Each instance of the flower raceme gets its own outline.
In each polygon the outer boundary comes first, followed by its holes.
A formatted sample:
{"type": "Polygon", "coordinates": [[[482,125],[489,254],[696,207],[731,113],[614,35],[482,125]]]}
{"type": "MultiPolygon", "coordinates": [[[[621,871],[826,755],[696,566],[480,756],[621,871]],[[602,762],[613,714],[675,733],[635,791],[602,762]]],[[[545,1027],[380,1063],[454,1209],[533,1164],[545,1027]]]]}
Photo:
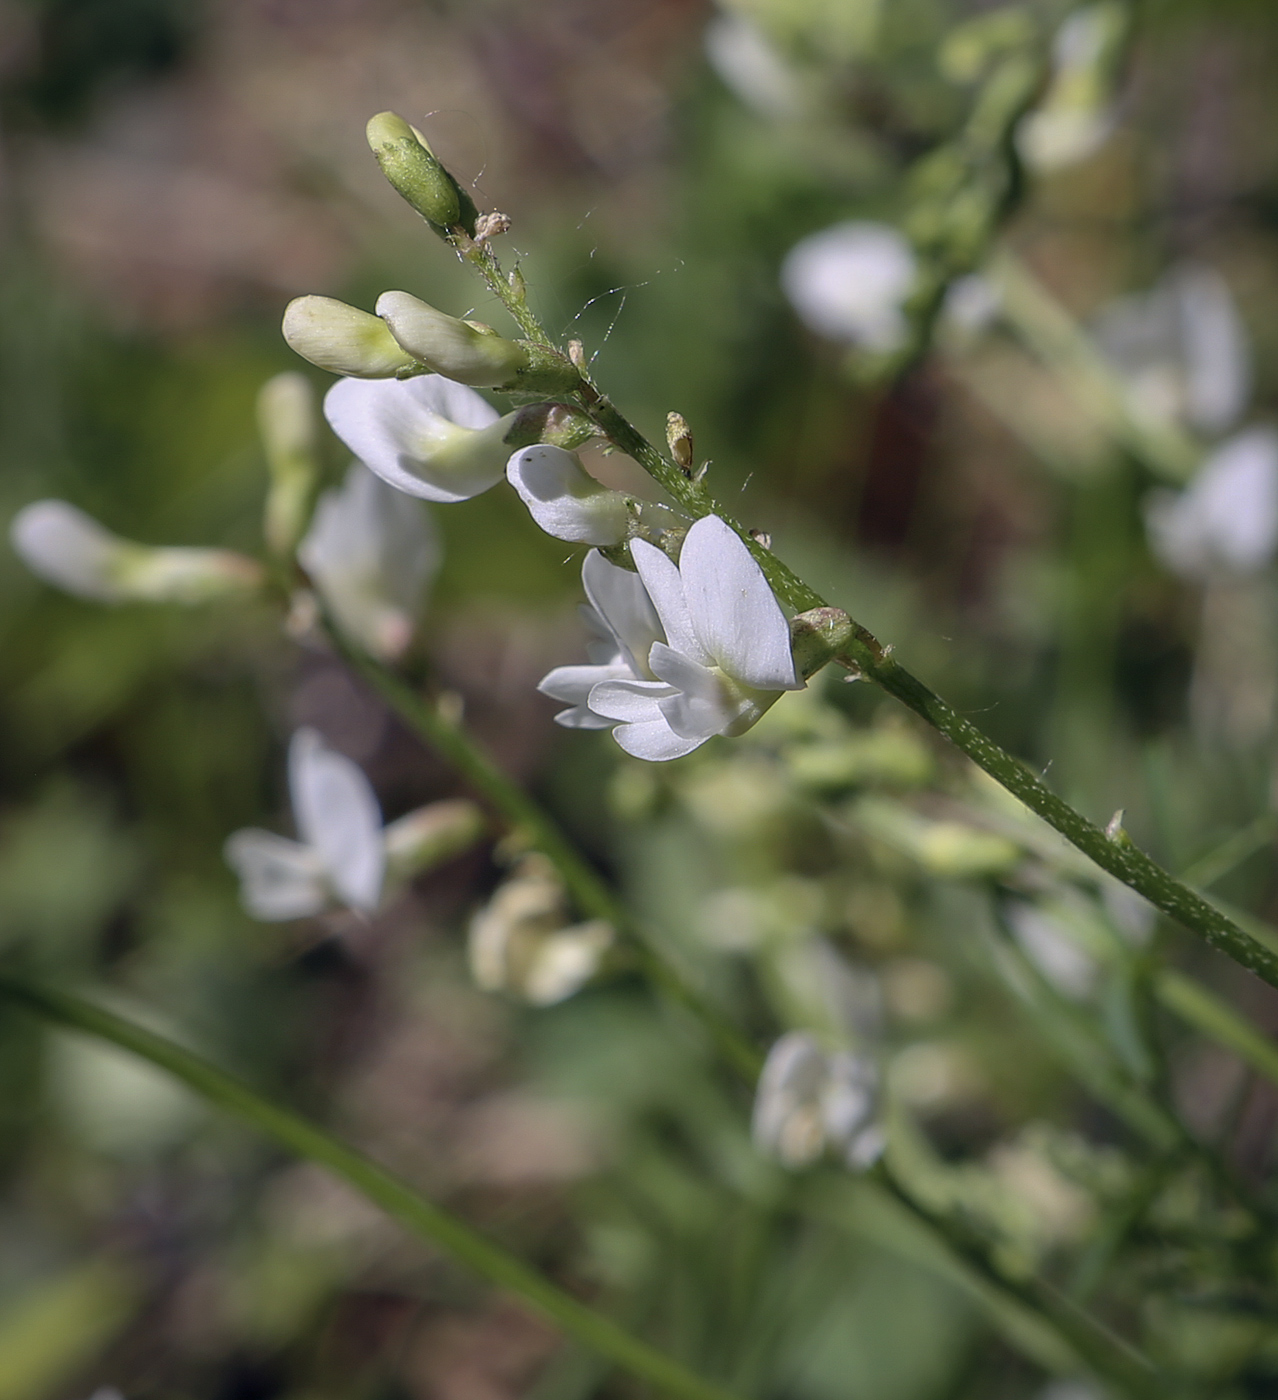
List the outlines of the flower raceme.
{"type": "Polygon", "coordinates": [[[592,553],[583,567],[583,582],[591,605],[585,617],[596,637],[588,649],[589,665],[556,668],[541,681],[541,691],[571,706],[556,718],[567,727],[612,728],[618,744],[633,756],[658,761],[681,757],[717,734],[736,736],[751,727],[784,691],[804,688],[792,653],[790,627],[760,568],[738,536],[716,515],[697,520],[686,535],[677,567],[660,549],[638,538],[629,543],[635,576],[592,553]]]}
{"type": "Polygon", "coordinates": [[[264,571],[256,561],[231,551],[209,548],[148,546],[116,536],[87,514],[63,500],[41,500],[24,507],[13,519],[9,532],[14,549],[35,575],[75,596],[106,603],[141,601],[192,604],[253,593],[264,583],[264,571]]]}
{"type": "Polygon", "coordinates": [[[367,916],[377,909],[387,889],[467,848],[482,832],[482,817],[472,802],[448,800],[420,808],[383,828],[380,808],[370,783],[356,763],[326,747],[318,733],[308,728],[295,732],[288,755],[289,790],[300,842],[251,827],[233,833],[226,843],[225,857],[241,879],[241,899],[251,916],[266,921],[283,921],[318,914],[338,903],[367,916]]]}

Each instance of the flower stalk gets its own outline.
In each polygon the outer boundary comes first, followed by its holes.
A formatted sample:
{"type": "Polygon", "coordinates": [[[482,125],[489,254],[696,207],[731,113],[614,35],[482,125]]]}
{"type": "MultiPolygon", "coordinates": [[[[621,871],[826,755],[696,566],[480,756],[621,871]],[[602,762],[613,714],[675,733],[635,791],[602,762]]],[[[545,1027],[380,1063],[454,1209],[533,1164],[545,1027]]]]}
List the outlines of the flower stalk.
{"type": "Polygon", "coordinates": [[[5,974],[0,974],[0,994],[47,1020],[115,1044],[168,1072],[203,1097],[296,1155],[326,1168],[409,1230],[493,1284],[516,1294],[576,1341],[668,1395],[687,1400],[735,1400],[731,1392],[703,1378],[564,1291],[392,1173],[301,1116],[261,1096],[243,1082],[193,1052],[85,1000],[5,974]]]}

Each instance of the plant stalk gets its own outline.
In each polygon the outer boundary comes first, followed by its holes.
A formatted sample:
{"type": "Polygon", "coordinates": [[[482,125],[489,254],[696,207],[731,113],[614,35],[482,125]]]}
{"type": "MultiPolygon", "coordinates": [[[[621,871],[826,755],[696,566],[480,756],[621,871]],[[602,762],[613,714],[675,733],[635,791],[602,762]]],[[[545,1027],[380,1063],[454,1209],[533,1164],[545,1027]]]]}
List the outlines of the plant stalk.
{"type": "Polygon", "coordinates": [[[518,1295],[573,1339],[666,1394],[686,1400],[738,1400],[731,1392],[697,1375],[557,1287],[525,1263],[473,1229],[390,1172],[299,1115],[268,1100],[204,1058],[83,999],[0,972],[0,994],[45,1019],[113,1043],[175,1076],[198,1094],[259,1131],[290,1152],[325,1167],[408,1229],[490,1282],[518,1295]]]}

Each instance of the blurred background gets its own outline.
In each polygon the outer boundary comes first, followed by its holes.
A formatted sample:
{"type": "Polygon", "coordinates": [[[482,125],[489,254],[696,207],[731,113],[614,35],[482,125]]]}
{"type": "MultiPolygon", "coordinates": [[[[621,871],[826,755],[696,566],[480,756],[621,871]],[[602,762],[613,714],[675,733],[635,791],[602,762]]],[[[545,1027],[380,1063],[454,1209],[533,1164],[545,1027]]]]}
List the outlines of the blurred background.
{"type": "MultiPolygon", "coordinates": [[[[500,312],[383,181],[363,139],[367,116],[389,107],[419,124],[480,205],[512,216],[501,256],[519,261],[549,330],[583,339],[606,391],[658,443],[669,409],[687,417],[719,497],[804,575],[1096,821],[1123,807],[1132,836],[1178,871],[1249,831],[1218,889],[1258,918],[1278,917],[1271,820],[1278,639],[1271,574],[1201,584],[1151,553],[1142,514],[1158,473],[1089,418],[1015,336],[991,331],[868,383],[841,345],[808,329],[782,293],[781,262],[799,239],[846,219],[900,220],[907,168],[957,131],[970,99],[936,61],[945,34],[988,7],[951,0],[756,0],[729,8],[685,0],[0,0],[0,518],[39,496],[65,497],[132,539],[259,551],[266,470],[253,419],[261,382],[298,364],[277,331],[288,298],[317,291],[367,307],[389,286],[508,329],[500,312]]],[[[475,991],[466,969],[465,923],[503,874],[504,850],[483,846],[425,877],[368,925],[348,916],[265,926],[243,914],[222,842],[249,823],[290,831],[283,756],[289,733],[308,723],[368,772],[389,818],[465,787],[332,657],[287,639],[268,608],[93,607],[40,584],[0,549],[0,945],[7,960],[60,985],[90,989],[325,1121],[647,1335],[751,1392],[815,1400],[931,1400],[1068,1394],[1048,1355],[940,1263],[873,1192],[821,1172],[797,1185],[750,1150],[747,1097],[725,1080],[699,1038],[624,980],[539,1012],[475,991]]],[[[821,712],[788,698],[755,736],[666,770],[626,762],[606,735],[557,731],[536,680],[579,655],[579,556],[534,529],[506,487],[435,514],[447,551],[422,630],[420,664],[464,698],[468,725],[565,823],[766,1044],[818,965],[775,950],[833,946],[876,981],[902,1085],[936,1156],[994,1214],[1008,1250],[1071,1269],[1138,1171],[1123,1123],[1061,1067],[975,952],[1000,852],[945,862],[901,825],[993,800],[888,701],[831,680],[821,712]],[[793,746],[835,744],[843,775],[804,780],[793,746]]],[[[496,1400],[627,1392],[538,1320],[416,1244],[317,1171],[290,1162],[123,1057],[0,1009],[0,1400],[69,1400],[115,1385],[131,1400],[496,1400]]],[[[1278,14],[1263,0],[1149,0],[1115,95],[1111,130],[1086,157],[1028,179],[1002,239],[1081,328],[1186,261],[1214,268],[1232,293],[1250,349],[1249,423],[1265,424],[1278,389],[1278,14]]],[[[1215,1395],[1260,1396],[1278,1384],[1278,1348],[1255,1300],[1185,1298],[1218,1266],[1210,1251],[1176,1263],[1136,1244],[1109,1304],[1215,1395]]],[[[1156,1080],[1192,1127],[1259,1189],[1272,1175],[1278,1094],[1224,1050],[1167,1025],[1156,1080]]],[[[1159,944],[1273,1036],[1278,999],[1237,969],[1165,929],[1159,944]]],[[[333,481],[347,459],[327,442],[333,481]]]]}

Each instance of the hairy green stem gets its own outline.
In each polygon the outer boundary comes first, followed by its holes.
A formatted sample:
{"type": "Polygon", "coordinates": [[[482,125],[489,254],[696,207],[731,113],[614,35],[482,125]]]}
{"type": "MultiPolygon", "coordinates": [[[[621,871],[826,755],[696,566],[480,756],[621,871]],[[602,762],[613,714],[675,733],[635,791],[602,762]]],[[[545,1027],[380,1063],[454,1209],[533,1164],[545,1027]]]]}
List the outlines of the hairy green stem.
{"type": "Polygon", "coordinates": [[[688,1400],[734,1400],[732,1393],[702,1378],[568,1294],[384,1168],[299,1115],[268,1100],[209,1061],[86,1000],[0,972],[0,993],[45,1019],[113,1043],[175,1076],[198,1094],[258,1130],[290,1152],[325,1167],[410,1230],[490,1282],[521,1297],[576,1341],[665,1393],[688,1400]]]}
{"type": "MultiPolygon", "coordinates": [[[[891,648],[882,646],[868,630],[854,623],[856,634],[840,662],[887,691],[951,741],[974,762],[1103,869],[1148,899],[1155,907],[1278,988],[1278,955],[1151,859],[1121,831],[1111,837],[1050,790],[1042,780],[929,689],[895,660],[891,648]]],[[[799,578],[779,558],[747,534],[730,516],[723,514],[701,484],[691,480],[641,436],[605,397],[582,395],[586,410],[610,439],[647,469],[689,515],[696,517],[718,512],[750,548],[779,598],[799,612],[829,604],[799,578]]]]}
{"type": "Polygon", "coordinates": [[[669,999],[692,1013],[702,1024],[722,1054],[751,1086],[763,1063],[759,1051],[714,1007],[705,1001],[652,946],[613,889],[585,859],[547,811],[507,775],[459,725],[409,685],[348,642],[331,620],[326,626],[328,637],[345,662],[376,690],[401,719],[458,769],[477,791],[552,862],[581,913],[604,920],[630,939],[628,950],[639,971],[669,999]]]}

